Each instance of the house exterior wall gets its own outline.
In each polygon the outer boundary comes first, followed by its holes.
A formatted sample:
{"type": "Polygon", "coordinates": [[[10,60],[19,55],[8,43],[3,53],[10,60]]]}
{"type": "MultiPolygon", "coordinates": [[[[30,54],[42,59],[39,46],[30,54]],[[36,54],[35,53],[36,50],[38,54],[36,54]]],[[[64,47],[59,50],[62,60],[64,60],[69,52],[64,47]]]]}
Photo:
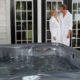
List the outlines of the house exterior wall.
{"type": "MultiPolygon", "coordinates": [[[[69,11],[72,12],[73,16],[74,19],[73,20],[73,28],[74,26],[72,33],[71,43],[71,47],[75,48],[79,48],[80,50],[80,33],[79,35],[80,31],[80,25],[79,27],[80,23],[80,19],[77,21],[74,20],[76,19],[77,19],[76,17],[77,13],[79,17],[80,15],[80,0],[32,0],[33,2],[33,6],[34,4],[33,9],[33,26],[36,27],[32,30],[34,30],[34,34],[33,38],[34,36],[34,42],[32,43],[38,43],[36,42],[40,43],[44,42],[45,44],[46,35],[45,35],[47,30],[46,31],[45,27],[47,28],[46,25],[48,25],[46,21],[46,19],[47,17],[45,16],[49,16],[46,11],[47,7],[46,4],[47,6],[47,2],[56,2],[56,1],[58,2],[63,1],[64,4],[65,2],[68,6],[69,11]]],[[[15,37],[14,39],[15,35],[14,37],[16,31],[15,30],[16,26],[14,26],[15,24],[15,19],[12,18],[15,18],[16,14],[15,13],[15,6],[17,5],[14,5],[14,1],[31,1],[29,0],[0,0],[0,44],[11,44],[11,43],[15,44],[15,37]],[[11,4],[12,2],[13,4],[13,5],[11,4]],[[13,39],[14,43],[12,41],[13,39]]],[[[51,36],[49,35],[48,35],[49,37],[51,36]]],[[[57,4],[58,6],[58,3],[57,4]]]]}
{"type": "Polygon", "coordinates": [[[10,32],[10,7],[9,4],[10,6],[10,1],[8,0],[0,0],[0,44],[10,44],[11,43],[10,32]]]}

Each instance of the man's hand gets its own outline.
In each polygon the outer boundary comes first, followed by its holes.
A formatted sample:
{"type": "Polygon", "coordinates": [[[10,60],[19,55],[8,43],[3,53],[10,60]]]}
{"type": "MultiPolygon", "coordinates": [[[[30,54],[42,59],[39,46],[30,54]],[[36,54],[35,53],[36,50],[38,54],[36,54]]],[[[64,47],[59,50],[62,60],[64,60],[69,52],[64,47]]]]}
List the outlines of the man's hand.
{"type": "Polygon", "coordinates": [[[53,40],[56,40],[56,37],[53,37],[53,40]]]}
{"type": "Polygon", "coordinates": [[[68,40],[70,38],[70,34],[68,34],[67,36],[68,40]]]}
{"type": "Polygon", "coordinates": [[[71,30],[69,30],[67,37],[67,39],[69,39],[71,34],[71,30]]]}

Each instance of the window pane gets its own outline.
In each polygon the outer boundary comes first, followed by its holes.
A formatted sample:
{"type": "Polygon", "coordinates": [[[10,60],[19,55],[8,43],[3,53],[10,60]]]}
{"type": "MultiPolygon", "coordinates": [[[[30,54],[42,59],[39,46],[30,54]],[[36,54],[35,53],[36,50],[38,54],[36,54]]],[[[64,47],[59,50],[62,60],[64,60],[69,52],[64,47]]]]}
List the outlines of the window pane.
{"type": "MultiPolygon", "coordinates": [[[[80,10],[78,10],[78,15],[80,16],[80,10]]],[[[78,19],[80,22],[80,18],[78,19]]]]}
{"type": "Polygon", "coordinates": [[[80,29],[80,21],[78,21],[78,29],[80,29]]]}
{"type": "Polygon", "coordinates": [[[18,0],[16,3],[16,10],[20,10],[20,2],[18,0]]]}
{"type": "Polygon", "coordinates": [[[28,40],[32,40],[32,31],[28,31],[28,40]]]}
{"type": "Polygon", "coordinates": [[[28,41],[28,43],[32,43],[32,41],[28,41]]]}
{"type": "Polygon", "coordinates": [[[16,20],[21,20],[21,17],[20,12],[16,12],[16,20]]]}
{"type": "Polygon", "coordinates": [[[22,22],[22,30],[27,30],[27,26],[26,22],[22,22]]]}
{"type": "Polygon", "coordinates": [[[47,31],[47,39],[51,39],[51,35],[50,31],[47,31]]]}
{"type": "Polygon", "coordinates": [[[21,32],[17,32],[17,40],[21,40],[21,32]]]}
{"type": "Polygon", "coordinates": [[[72,47],[76,47],[76,39],[72,39],[72,47]]]}
{"type": "Polygon", "coordinates": [[[21,41],[17,41],[17,44],[21,44],[21,41]]]}
{"type": "Polygon", "coordinates": [[[73,10],[77,10],[77,3],[73,3],[73,10]]]}
{"type": "Polygon", "coordinates": [[[26,1],[23,1],[22,4],[22,10],[26,10],[26,1]]]}
{"type": "Polygon", "coordinates": [[[28,20],[32,20],[32,12],[28,12],[28,20]]]}
{"type": "Polygon", "coordinates": [[[80,47],[80,39],[78,39],[77,42],[77,47],[80,47]]]}
{"type": "Polygon", "coordinates": [[[76,21],[76,19],[77,11],[73,11],[73,20],[76,21]]]}
{"type": "Polygon", "coordinates": [[[47,12],[47,19],[48,21],[51,17],[50,12],[47,12]]]}
{"type": "Polygon", "coordinates": [[[60,8],[60,4],[61,6],[62,2],[58,2],[58,11],[60,8]]]}
{"type": "Polygon", "coordinates": [[[25,30],[23,33],[22,31],[22,40],[26,40],[26,34],[27,34],[25,30]]]}
{"type": "Polygon", "coordinates": [[[80,3],[78,3],[78,10],[80,10],[80,3]]]}
{"type": "Polygon", "coordinates": [[[80,38],[80,30],[78,30],[78,38],[80,38]]]}
{"type": "Polygon", "coordinates": [[[27,43],[27,41],[22,41],[23,44],[27,43]]]}
{"type": "Polygon", "coordinates": [[[52,2],[52,9],[56,9],[56,2],[52,2]]]}
{"type": "Polygon", "coordinates": [[[47,30],[49,30],[49,21],[47,21],[47,30]]]}
{"type": "Polygon", "coordinates": [[[16,28],[17,30],[21,30],[21,22],[17,22],[16,24],[16,28]]]}
{"type": "Polygon", "coordinates": [[[75,37],[76,39],[76,30],[72,30],[72,37],[75,37]]]}
{"type": "MultiPolygon", "coordinates": [[[[78,11],[78,17],[79,17],[78,19],[78,21],[80,21],[80,10],[78,11]]],[[[79,23],[80,23],[80,22],[79,23]]]]}
{"type": "Polygon", "coordinates": [[[51,2],[47,2],[47,10],[51,10],[51,2]]]}
{"type": "Polygon", "coordinates": [[[28,22],[28,30],[32,30],[32,22],[28,22]]]}
{"type": "Polygon", "coordinates": [[[73,29],[76,29],[76,21],[73,21],[73,29]]]}
{"type": "Polygon", "coordinates": [[[32,2],[27,2],[27,10],[32,10],[32,2]]]}
{"type": "Polygon", "coordinates": [[[26,12],[22,12],[22,20],[26,20],[26,12]]]}

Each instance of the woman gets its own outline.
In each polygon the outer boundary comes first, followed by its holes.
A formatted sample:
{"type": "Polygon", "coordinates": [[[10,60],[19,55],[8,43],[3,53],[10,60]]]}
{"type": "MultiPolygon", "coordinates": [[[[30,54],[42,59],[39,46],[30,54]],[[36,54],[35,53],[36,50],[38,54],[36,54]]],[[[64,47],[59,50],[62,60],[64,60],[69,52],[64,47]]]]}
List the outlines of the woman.
{"type": "Polygon", "coordinates": [[[52,42],[61,43],[61,38],[60,40],[61,35],[61,32],[59,20],[57,16],[58,16],[58,12],[55,10],[51,10],[51,18],[49,22],[50,23],[50,27],[51,37],[51,42],[54,43],[52,42]]]}

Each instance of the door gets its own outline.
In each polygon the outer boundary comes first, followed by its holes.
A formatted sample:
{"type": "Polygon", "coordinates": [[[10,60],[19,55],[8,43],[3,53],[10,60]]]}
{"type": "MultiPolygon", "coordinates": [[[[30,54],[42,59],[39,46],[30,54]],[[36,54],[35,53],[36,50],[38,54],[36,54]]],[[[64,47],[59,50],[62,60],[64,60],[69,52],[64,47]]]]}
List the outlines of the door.
{"type": "Polygon", "coordinates": [[[80,1],[78,0],[73,0],[72,3],[72,7],[73,21],[73,28],[72,32],[71,45],[73,48],[76,48],[80,50],[80,1]]]}
{"type": "Polygon", "coordinates": [[[11,0],[11,26],[12,32],[11,30],[12,34],[12,43],[15,44],[26,44],[33,43],[37,43],[37,0],[11,0]]]}
{"type": "Polygon", "coordinates": [[[16,14],[15,19],[15,43],[22,43],[20,44],[25,43],[33,43],[34,42],[34,38],[33,35],[34,37],[33,30],[34,29],[33,22],[33,6],[32,8],[33,4],[33,1],[31,0],[26,0],[20,1],[22,0],[16,0],[15,3],[16,4],[15,9],[15,16],[16,14]]]}

